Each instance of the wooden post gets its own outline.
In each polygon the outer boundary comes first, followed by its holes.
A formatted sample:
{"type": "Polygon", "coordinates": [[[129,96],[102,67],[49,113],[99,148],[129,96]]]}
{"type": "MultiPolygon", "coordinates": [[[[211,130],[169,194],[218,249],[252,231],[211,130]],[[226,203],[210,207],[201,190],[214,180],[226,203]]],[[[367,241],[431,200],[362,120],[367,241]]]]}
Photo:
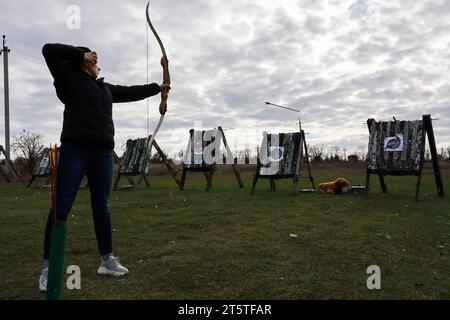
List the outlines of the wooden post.
{"type": "Polygon", "coordinates": [[[365,194],[366,198],[368,196],[368,192],[370,187],[370,174],[371,174],[369,170],[370,169],[367,169],[366,174],[366,179],[365,190],[365,194]]]}
{"type": "Polygon", "coordinates": [[[297,189],[299,177],[296,175],[294,175],[292,179],[293,180],[292,189],[292,193],[294,196],[297,192],[297,189]]]}
{"type": "Polygon", "coordinates": [[[121,164],[119,158],[113,149],[113,154],[114,162],[119,165],[118,172],[117,176],[113,185],[113,190],[116,191],[118,187],[118,184],[121,178],[121,164]]]}
{"type": "Polygon", "coordinates": [[[444,195],[444,186],[441,172],[440,168],[435,139],[434,133],[431,116],[429,115],[423,115],[423,121],[424,125],[428,138],[434,173],[436,186],[438,194],[438,196],[443,197],[444,195]]]}
{"type": "MultiPolygon", "coordinates": [[[[232,167],[237,180],[238,184],[240,188],[241,189],[245,187],[245,186],[240,176],[239,168],[238,170],[237,164],[233,164],[232,167]]],[[[233,160],[234,162],[234,159],[233,160]]]]}
{"type": "Polygon", "coordinates": [[[383,193],[387,193],[388,192],[387,190],[387,186],[385,182],[383,173],[381,172],[378,173],[378,174],[381,188],[383,193]]]}
{"type": "Polygon", "coordinates": [[[259,149],[257,149],[257,160],[256,171],[252,182],[251,193],[253,194],[255,190],[258,179],[259,174],[261,166],[260,159],[259,160],[260,156],[259,149]]]}
{"type": "Polygon", "coordinates": [[[183,168],[183,169],[180,182],[179,189],[181,191],[185,190],[184,189],[185,181],[187,173],[187,169],[185,168],[183,168]]]}
{"type": "Polygon", "coordinates": [[[208,191],[210,188],[211,183],[210,180],[210,173],[206,171],[203,171],[203,173],[205,177],[207,185],[206,190],[208,191]]]}
{"type": "Polygon", "coordinates": [[[150,188],[150,182],[148,181],[146,176],[144,175],[143,174],[143,179],[146,184],[147,188],[150,188]]]}
{"type": "Polygon", "coordinates": [[[255,175],[252,182],[251,193],[254,193],[256,186],[258,178],[258,177],[255,173],[255,175]]]}
{"type": "Polygon", "coordinates": [[[150,184],[147,179],[145,175],[145,173],[141,172],[140,177],[137,184],[137,187],[139,187],[142,182],[143,181],[144,181],[148,189],[149,187],[150,189],[150,184]]]}
{"type": "Polygon", "coordinates": [[[116,178],[113,186],[113,190],[116,191],[117,191],[118,185],[119,182],[121,177],[120,168],[119,169],[118,174],[116,178]]]}
{"type": "MultiPolygon", "coordinates": [[[[22,179],[21,178],[15,168],[12,161],[10,159],[5,149],[0,144],[0,153],[3,153],[4,157],[5,156],[7,164],[8,164],[16,176],[19,181],[23,183],[22,179]]],[[[8,170],[7,172],[6,170],[5,177],[7,177],[8,170]]],[[[8,182],[9,178],[6,178],[7,182],[9,183],[10,182],[9,180],[8,182]]]]}
{"type": "MultiPolygon", "coordinates": [[[[303,144],[304,138],[304,131],[300,129],[299,136],[300,142],[299,140],[298,149],[299,147],[298,153],[296,167],[293,177],[292,192],[295,195],[297,191],[297,186],[300,173],[301,164],[303,159],[303,148],[304,142],[303,144]]],[[[300,127],[301,129],[301,125],[300,123],[300,127]]]]}
{"type": "Polygon", "coordinates": [[[268,179],[270,180],[270,185],[271,191],[276,191],[276,188],[275,179],[273,178],[268,179]]]}
{"type": "Polygon", "coordinates": [[[31,186],[36,177],[37,176],[33,174],[29,182],[26,186],[28,188],[31,186]]]}
{"type": "Polygon", "coordinates": [[[306,162],[308,171],[309,179],[312,185],[312,188],[315,189],[314,179],[312,176],[310,165],[309,156],[307,145],[305,137],[305,135],[304,131],[302,131],[302,135],[305,151],[306,162]]]}
{"type": "Polygon", "coordinates": [[[153,145],[157,151],[160,155],[164,164],[165,164],[169,172],[177,184],[178,188],[180,185],[180,180],[178,177],[177,171],[173,162],[169,159],[167,157],[157,143],[156,140],[153,140],[153,145]]]}
{"type": "Polygon", "coordinates": [[[213,172],[209,172],[209,177],[207,187],[208,192],[212,187],[213,185],[212,180],[213,176],[213,172]]]}
{"type": "MultiPolygon", "coordinates": [[[[238,184],[241,189],[244,188],[244,184],[240,176],[240,173],[236,163],[234,163],[234,157],[233,160],[232,167],[237,180],[238,184]]],[[[221,126],[219,126],[218,129],[222,135],[224,145],[227,151],[230,155],[232,157],[231,149],[230,149],[228,144],[223,130],[221,126]]]]}
{"type": "MultiPolygon", "coordinates": [[[[193,161],[192,157],[193,139],[194,129],[190,129],[192,130],[189,130],[189,138],[188,145],[185,151],[189,153],[189,158],[187,158],[191,161],[193,161]]],[[[182,191],[184,190],[185,182],[187,174],[187,169],[186,165],[183,160],[183,164],[182,165],[183,167],[180,182],[179,190],[182,191]]]]}

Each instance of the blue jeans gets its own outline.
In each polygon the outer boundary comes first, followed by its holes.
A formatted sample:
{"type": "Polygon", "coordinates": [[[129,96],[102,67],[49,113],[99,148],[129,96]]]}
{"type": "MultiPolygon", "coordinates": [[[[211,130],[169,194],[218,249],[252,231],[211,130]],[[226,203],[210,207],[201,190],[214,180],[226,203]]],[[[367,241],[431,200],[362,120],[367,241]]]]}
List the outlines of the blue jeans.
{"type": "MultiPolygon", "coordinates": [[[[90,145],[85,145],[74,143],[62,143],[60,149],[57,172],[57,188],[56,207],[57,219],[61,221],[66,221],[85,173],[87,174],[89,184],[94,225],[98,244],[98,248],[100,255],[104,255],[112,253],[112,242],[111,219],[108,204],[111,186],[113,171],[113,151],[109,148],[90,145]]],[[[51,212],[46,223],[44,246],[44,259],[49,259],[51,236],[51,212]]]]}

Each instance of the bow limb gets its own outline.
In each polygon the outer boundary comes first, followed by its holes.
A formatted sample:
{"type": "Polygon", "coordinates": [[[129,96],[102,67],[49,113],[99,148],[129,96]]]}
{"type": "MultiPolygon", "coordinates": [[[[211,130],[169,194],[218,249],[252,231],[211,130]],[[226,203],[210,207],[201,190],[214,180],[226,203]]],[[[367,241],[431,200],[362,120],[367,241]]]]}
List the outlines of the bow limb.
{"type": "Polygon", "coordinates": [[[149,151],[148,150],[149,157],[151,154],[151,150],[153,145],[154,139],[154,138],[157,134],[158,133],[164,119],[165,115],[163,114],[161,114],[158,124],[156,128],[150,138],[148,145],[149,151]]]}
{"type": "MultiPolygon", "coordinates": [[[[153,33],[157,40],[162,52],[161,65],[163,69],[163,84],[170,85],[169,63],[165,49],[163,44],[151,21],[149,13],[149,8],[150,2],[148,2],[146,9],[146,17],[149,27],[153,33]]],[[[158,132],[163,122],[165,114],[167,110],[168,89],[162,89],[161,92],[161,100],[160,104],[159,109],[161,115],[158,124],[156,128],[151,136],[149,143],[149,153],[150,155],[154,139],[158,132]]]]}
{"type": "MultiPolygon", "coordinates": [[[[165,49],[163,44],[151,21],[149,13],[149,9],[150,1],[146,8],[146,14],[147,22],[152,32],[156,38],[161,49],[162,54],[161,63],[163,70],[163,84],[170,85],[169,63],[165,49]]],[[[165,114],[167,110],[168,90],[166,89],[161,91],[161,100],[159,109],[162,116],[165,114]]]]}

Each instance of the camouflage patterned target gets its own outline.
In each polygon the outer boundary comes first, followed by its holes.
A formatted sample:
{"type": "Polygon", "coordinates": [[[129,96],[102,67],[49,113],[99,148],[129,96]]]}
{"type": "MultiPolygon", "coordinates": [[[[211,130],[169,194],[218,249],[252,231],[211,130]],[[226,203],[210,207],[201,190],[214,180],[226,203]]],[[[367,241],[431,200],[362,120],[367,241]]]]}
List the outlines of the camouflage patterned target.
{"type": "Polygon", "coordinates": [[[275,175],[280,176],[291,176],[296,174],[298,158],[301,146],[300,142],[301,136],[300,132],[292,133],[269,134],[265,133],[260,151],[260,156],[261,166],[259,174],[265,176],[275,175]]]}
{"type": "Polygon", "coordinates": [[[414,121],[404,121],[378,122],[372,121],[369,125],[370,135],[368,149],[368,155],[367,162],[369,170],[378,171],[382,171],[386,173],[419,172],[421,163],[422,156],[425,146],[425,133],[422,119],[414,121]]]}
{"type": "Polygon", "coordinates": [[[34,175],[39,177],[44,176],[48,176],[50,173],[49,148],[45,148],[41,154],[36,162],[33,172],[34,175]]]}

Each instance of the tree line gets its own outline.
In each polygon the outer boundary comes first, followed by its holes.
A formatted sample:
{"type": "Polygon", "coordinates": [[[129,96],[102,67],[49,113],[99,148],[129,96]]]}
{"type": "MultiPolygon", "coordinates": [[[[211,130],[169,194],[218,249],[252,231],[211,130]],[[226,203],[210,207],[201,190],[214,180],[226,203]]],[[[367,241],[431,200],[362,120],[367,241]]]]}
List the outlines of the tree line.
{"type": "MultiPolygon", "coordinates": [[[[15,156],[14,164],[18,170],[24,173],[32,174],[35,165],[41,154],[45,148],[43,135],[24,130],[18,135],[13,137],[13,142],[11,146],[11,150],[15,156]]],[[[367,153],[367,145],[359,145],[356,150],[349,152],[346,148],[335,145],[331,146],[324,144],[307,144],[309,159],[312,162],[365,162],[367,153]]],[[[254,151],[249,148],[235,151],[233,155],[236,163],[249,164],[256,163],[256,155],[254,151]]],[[[442,161],[450,161],[450,145],[444,147],[443,145],[438,151],[438,158],[442,161]]],[[[161,163],[163,159],[158,153],[154,153],[151,158],[151,163],[161,163]]],[[[425,160],[431,160],[431,155],[429,149],[425,149],[425,160]]],[[[176,156],[182,158],[185,150],[180,150],[176,156]]],[[[4,165],[4,158],[0,163],[4,165]]]]}

